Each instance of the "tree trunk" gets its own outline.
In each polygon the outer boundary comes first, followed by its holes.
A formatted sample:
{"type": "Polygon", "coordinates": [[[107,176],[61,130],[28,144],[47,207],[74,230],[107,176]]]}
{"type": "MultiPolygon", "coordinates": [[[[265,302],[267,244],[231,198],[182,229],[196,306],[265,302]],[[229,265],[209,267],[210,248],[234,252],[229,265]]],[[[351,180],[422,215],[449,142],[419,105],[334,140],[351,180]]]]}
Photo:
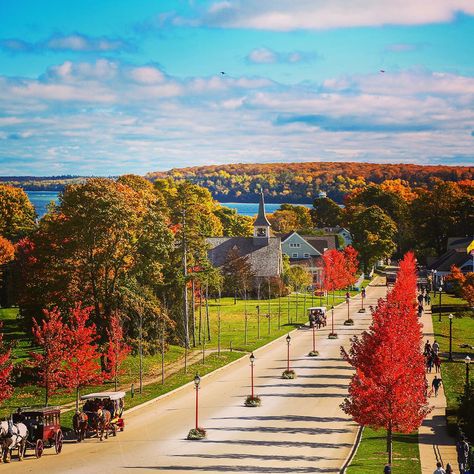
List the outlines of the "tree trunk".
{"type": "Polygon", "coordinates": [[[76,387],[76,412],[80,411],[79,410],[79,387],[76,387]]]}
{"type": "Polygon", "coordinates": [[[206,284],[205,298],[206,316],[207,332],[208,342],[212,341],[211,340],[210,323],[209,307],[208,298],[208,284],[206,284]]]}
{"type": "Polygon", "coordinates": [[[388,458],[388,462],[391,466],[392,462],[392,436],[393,438],[392,431],[392,426],[390,422],[387,432],[387,448],[388,458]]]}
{"type": "Polygon", "coordinates": [[[193,347],[196,347],[196,331],[195,310],[195,282],[193,278],[192,283],[192,302],[191,300],[192,308],[192,331],[193,347]]]}
{"type": "Polygon", "coordinates": [[[202,289],[200,284],[199,291],[199,320],[198,339],[198,343],[201,344],[202,326],[202,289]]]}

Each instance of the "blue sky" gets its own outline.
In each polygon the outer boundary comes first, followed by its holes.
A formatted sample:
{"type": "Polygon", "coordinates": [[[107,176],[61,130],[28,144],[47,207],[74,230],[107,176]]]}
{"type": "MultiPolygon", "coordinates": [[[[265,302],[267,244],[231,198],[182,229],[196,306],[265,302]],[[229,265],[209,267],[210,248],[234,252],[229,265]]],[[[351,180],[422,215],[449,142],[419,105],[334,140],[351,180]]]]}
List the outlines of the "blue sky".
{"type": "Polygon", "coordinates": [[[237,162],[330,161],[413,162],[424,164],[474,164],[474,3],[470,0],[357,0],[314,0],[134,1],[0,0],[0,175],[99,174],[141,173],[184,166],[237,162]]]}

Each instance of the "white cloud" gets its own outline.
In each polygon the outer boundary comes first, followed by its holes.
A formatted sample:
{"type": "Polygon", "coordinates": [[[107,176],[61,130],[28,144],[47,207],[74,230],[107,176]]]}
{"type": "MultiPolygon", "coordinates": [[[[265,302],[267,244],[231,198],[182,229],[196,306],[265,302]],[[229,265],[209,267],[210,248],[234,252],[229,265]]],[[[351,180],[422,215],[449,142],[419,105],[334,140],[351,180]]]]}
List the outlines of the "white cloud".
{"type": "Polygon", "coordinates": [[[250,62],[260,64],[264,64],[273,63],[277,62],[277,57],[276,53],[266,48],[259,48],[253,50],[248,54],[247,59],[250,62]]]}
{"type": "Polygon", "coordinates": [[[259,77],[210,76],[181,79],[166,75],[155,65],[134,66],[117,61],[102,60],[93,62],[65,62],[50,69],[37,79],[0,77],[0,159],[5,174],[50,173],[53,169],[59,173],[110,174],[147,171],[196,164],[227,162],[338,160],[349,159],[384,162],[418,162],[467,160],[472,154],[472,131],[474,127],[474,79],[466,76],[417,70],[329,79],[322,84],[284,85],[259,77]]]}
{"type": "Polygon", "coordinates": [[[206,15],[200,19],[201,24],[223,27],[286,31],[298,29],[323,29],[349,27],[395,25],[416,25],[451,21],[457,13],[474,14],[474,2],[468,0],[393,0],[389,2],[377,0],[362,0],[349,2],[345,0],[279,0],[234,0],[222,2],[214,2],[209,8],[206,15]]]}
{"type": "Polygon", "coordinates": [[[263,47],[254,49],[247,55],[246,59],[249,63],[258,64],[285,63],[295,63],[309,61],[316,59],[317,55],[313,52],[292,51],[290,52],[277,52],[267,48],[263,47]]]}

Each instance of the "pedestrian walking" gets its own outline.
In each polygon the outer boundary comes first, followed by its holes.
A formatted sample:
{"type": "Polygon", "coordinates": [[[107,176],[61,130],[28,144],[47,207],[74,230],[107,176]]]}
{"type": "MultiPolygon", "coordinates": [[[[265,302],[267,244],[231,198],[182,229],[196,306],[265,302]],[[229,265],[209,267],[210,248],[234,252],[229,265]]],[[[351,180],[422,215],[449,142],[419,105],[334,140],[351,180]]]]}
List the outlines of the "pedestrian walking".
{"type": "Polygon", "coordinates": [[[436,373],[440,373],[441,360],[438,354],[435,354],[433,358],[433,361],[436,373]]]}
{"type": "Polygon", "coordinates": [[[451,463],[447,463],[445,471],[446,471],[446,474],[454,474],[453,470],[450,464],[451,463]]]}
{"type": "Polygon", "coordinates": [[[456,445],[457,458],[460,474],[465,474],[468,468],[469,446],[464,436],[461,436],[459,440],[456,445]]]}
{"type": "Polygon", "coordinates": [[[425,344],[423,354],[426,356],[430,354],[432,349],[429,340],[427,340],[425,344]]]}
{"type": "Polygon", "coordinates": [[[422,317],[423,311],[423,306],[424,305],[420,304],[418,306],[418,317],[422,317]]]}
{"type": "Polygon", "coordinates": [[[435,339],[432,346],[432,350],[436,356],[437,354],[438,356],[440,348],[439,344],[435,339]]]}
{"type": "Polygon", "coordinates": [[[444,470],[440,462],[437,462],[436,467],[437,467],[433,474],[446,474],[445,468],[444,470]]]}
{"type": "Polygon", "coordinates": [[[384,470],[384,474],[391,474],[392,472],[391,467],[388,463],[386,466],[385,464],[384,470]]]}
{"type": "Polygon", "coordinates": [[[428,373],[431,373],[432,371],[433,366],[434,362],[433,358],[433,354],[430,352],[426,357],[426,368],[428,373]]]}
{"type": "Polygon", "coordinates": [[[442,383],[442,382],[441,378],[440,378],[435,375],[435,376],[432,382],[432,387],[434,390],[435,397],[437,397],[438,391],[442,383]]]}
{"type": "Polygon", "coordinates": [[[429,293],[427,293],[427,305],[430,306],[431,304],[431,297],[429,293]]]}
{"type": "Polygon", "coordinates": [[[418,296],[417,300],[418,299],[419,306],[420,305],[424,304],[423,303],[423,294],[420,293],[418,296]]]}

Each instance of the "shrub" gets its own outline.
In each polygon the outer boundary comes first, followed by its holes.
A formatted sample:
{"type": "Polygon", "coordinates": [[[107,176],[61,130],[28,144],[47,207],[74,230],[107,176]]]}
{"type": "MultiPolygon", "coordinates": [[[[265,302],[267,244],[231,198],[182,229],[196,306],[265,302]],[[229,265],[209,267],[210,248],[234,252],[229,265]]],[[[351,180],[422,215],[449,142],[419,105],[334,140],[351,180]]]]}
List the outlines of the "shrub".
{"type": "Polygon", "coordinates": [[[291,370],[285,370],[282,374],[282,378],[285,379],[296,379],[297,376],[294,370],[290,369],[291,370]]]}
{"type": "Polygon", "coordinates": [[[346,326],[350,326],[354,325],[354,320],[350,318],[351,319],[346,319],[348,320],[344,321],[344,325],[346,326]]]}
{"type": "Polygon", "coordinates": [[[261,406],[261,398],[258,396],[254,396],[253,398],[250,394],[246,399],[244,403],[246,407],[257,407],[261,406]]]}
{"type": "Polygon", "coordinates": [[[317,351],[310,351],[308,354],[309,357],[314,357],[319,356],[319,352],[317,351]]]}
{"type": "Polygon", "coordinates": [[[195,428],[191,429],[188,434],[187,439],[190,440],[197,440],[204,439],[206,436],[206,430],[202,428],[198,427],[197,429],[195,428]]]}

